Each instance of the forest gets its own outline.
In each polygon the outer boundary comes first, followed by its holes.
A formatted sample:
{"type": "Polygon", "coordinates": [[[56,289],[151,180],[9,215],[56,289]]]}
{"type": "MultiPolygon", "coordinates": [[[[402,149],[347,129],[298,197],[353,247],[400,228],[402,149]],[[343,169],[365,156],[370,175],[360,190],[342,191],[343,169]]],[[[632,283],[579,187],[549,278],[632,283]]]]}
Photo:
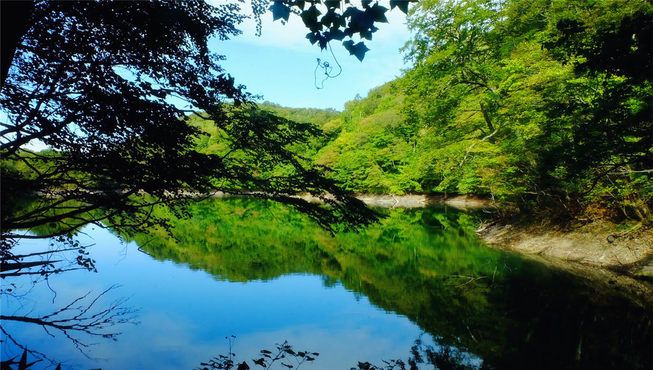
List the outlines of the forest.
{"type": "Polygon", "coordinates": [[[400,369],[437,368],[471,369],[578,368],[651,368],[651,319],[653,168],[653,2],[649,0],[432,0],[348,1],[252,0],[248,3],[164,0],[147,2],[77,1],[3,2],[0,103],[1,229],[0,252],[1,368],[73,367],[242,369],[251,366],[296,368],[319,357],[318,368],[400,369]],[[289,107],[260,99],[232,77],[210,42],[239,37],[242,21],[251,16],[259,34],[264,14],[285,25],[298,18],[307,46],[334,55],[332,48],[343,48],[355,62],[368,63],[369,47],[391,12],[405,19],[412,35],[400,51],[405,65],[398,77],[346,102],[342,110],[289,107]],[[363,195],[399,196],[412,194],[437,199],[460,195],[480,200],[488,207],[456,209],[444,202],[412,208],[374,208],[361,201],[363,195]],[[511,226],[520,218],[559,238],[541,240],[535,253],[492,244],[481,232],[495,226],[508,235],[529,234],[511,226]],[[598,226],[575,235],[577,240],[599,231],[578,247],[563,237],[595,221],[598,226]],[[564,258],[547,259],[552,239],[570,247],[564,258]],[[277,340],[278,355],[263,349],[277,340]],[[241,355],[237,364],[232,344],[241,355]]]}
{"type": "MultiPolygon", "coordinates": [[[[259,107],[291,120],[314,123],[324,134],[292,147],[296,153],[328,168],[329,176],[353,192],[387,194],[428,193],[475,194],[495,199],[522,212],[537,210],[574,217],[584,214],[600,218],[650,220],[653,191],[653,136],[652,41],[653,7],[649,1],[572,2],[562,1],[424,1],[417,3],[408,20],[414,37],[403,49],[409,67],[401,77],[347,103],[343,112],[287,108],[265,103],[259,107]]],[[[210,134],[198,139],[198,150],[222,154],[227,148],[211,125],[196,118],[190,120],[210,134]]]]}
{"type": "MultiPolygon", "coordinates": [[[[224,92],[236,101],[214,108],[206,97],[206,109],[182,118],[191,128],[175,128],[179,142],[173,156],[142,160],[172,144],[156,135],[178,124],[147,134],[148,142],[118,144],[97,142],[98,158],[88,156],[86,149],[77,148],[76,136],[53,136],[50,153],[31,154],[12,147],[3,156],[4,188],[11,192],[32,188],[63,188],[82,183],[92,192],[116,185],[125,190],[136,186],[156,195],[171,194],[177,197],[190,186],[199,191],[214,189],[232,192],[255,190],[276,194],[279,201],[288,201],[282,194],[328,192],[343,200],[346,192],[385,194],[472,194],[498,201],[504,211],[522,213],[535,211],[565,218],[585,217],[643,221],[650,220],[653,197],[653,129],[652,44],[653,5],[646,0],[626,1],[457,1],[425,0],[413,6],[407,19],[413,37],[402,49],[407,65],[402,76],[346,103],[344,111],[286,108],[268,102],[253,105],[242,91],[224,92]],[[70,158],[62,170],[65,176],[36,175],[62,161],[55,159],[64,151],[70,158]],[[97,170],[97,159],[117,168],[97,170]],[[193,176],[217,177],[220,182],[199,180],[193,176]],[[112,153],[101,154],[108,145],[112,153]]],[[[348,219],[342,216],[330,219],[324,212],[300,206],[325,225],[348,219]]],[[[88,192],[71,196],[71,200],[97,204],[122,201],[88,198],[88,192]]],[[[361,209],[348,203],[339,213],[356,214],[361,209]]],[[[115,112],[127,120],[139,119],[141,113],[115,112]]],[[[107,140],[113,140],[125,128],[115,127],[107,140]]],[[[153,89],[152,94],[160,94],[154,85],[139,84],[153,89]]],[[[93,141],[104,136],[88,132],[93,141]]],[[[354,222],[368,222],[369,214],[354,222]]]]}

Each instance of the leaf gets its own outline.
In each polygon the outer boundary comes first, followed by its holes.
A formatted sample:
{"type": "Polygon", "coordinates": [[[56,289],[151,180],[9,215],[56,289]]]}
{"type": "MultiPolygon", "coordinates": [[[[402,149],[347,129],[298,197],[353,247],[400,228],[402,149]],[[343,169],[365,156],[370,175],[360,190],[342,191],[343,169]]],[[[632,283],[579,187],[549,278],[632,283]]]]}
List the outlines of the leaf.
{"type": "Polygon", "coordinates": [[[387,23],[388,21],[385,15],[385,14],[388,10],[388,9],[376,3],[376,4],[366,11],[367,12],[369,11],[373,16],[374,21],[376,22],[387,23]]]}
{"type": "Polygon", "coordinates": [[[264,358],[260,358],[256,360],[253,360],[253,362],[257,365],[258,365],[262,367],[266,367],[265,360],[264,358]]]}
{"type": "Polygon", "coordinates": [[[398,7],[403,13],[407,14],[409,2],[414,2],[411,0],[391,0],[390,3],[391,9],[398,7]]]}
{"type": "Polygon", "coordinates": [[[350,40],[343,42],[343,46],[349,51],[350,55],[352,55],[356,56],[359,61],[363,60],[366,53],[366,52],[370,50],[363,42],[361,42],[354,44],[353,40],[350,40]]]}
{"type": "Polygon", "coordinates": [[[281,1],[279,0],[275,0],[274,4],[269,7],[269,10],[271,10],[273,15],[273,20],[283,19],[288,22],[290,13],[290,8],[281,1]]]}
{"type": "Polygon", "coordinates": [[[332,31],[325,33],[325,34],[329,40],[333,39],[337,40],[342,41],[345,36],[345,32],[341,30],[332,30],[332,31]]]}
{"type": "Polygon", "coordinates": [[[374,27],[374,16],[369,8],[364,12],[360,11],[353,14],[350,20],[349,26],[354,32],[367,31],[374,27]]]}
{"type": "Polygon", "coordinates": [[[322,24],[316,20],[321,13],[314,5],[307,10],[303,11],[300,15],[306,27],[310,29],[313,32],[318,32],[322,28],[322,24]]]}
{"type": "Polygon", "coordinates": [[[248,364],[244,361],[240,364],[239,364],[236,370],[249,370],[250,368],[248,364]]]}
{"type": "Polygon", "coordinates": [[[359,13],[363,13],[364,12],[354,7],[348,7],[343,13],[343,17],[352,17],[359,13]]]}
{"type": "Polygon", "coordinates": [[[310,33],[307,33],[306,37],[310,42],[311,44],[315,44],[318,40],[318,38],[314,33],[308,32],[310,33]]]}
{"type": "Polygon", "coordinates": [[[334,9],[329,9],[329,10],[320,20],[321,24],[326,27],[329,28],[336,27],[336,28],[345,23],[343,18],[340,14],[336,13],[334,9]]]}

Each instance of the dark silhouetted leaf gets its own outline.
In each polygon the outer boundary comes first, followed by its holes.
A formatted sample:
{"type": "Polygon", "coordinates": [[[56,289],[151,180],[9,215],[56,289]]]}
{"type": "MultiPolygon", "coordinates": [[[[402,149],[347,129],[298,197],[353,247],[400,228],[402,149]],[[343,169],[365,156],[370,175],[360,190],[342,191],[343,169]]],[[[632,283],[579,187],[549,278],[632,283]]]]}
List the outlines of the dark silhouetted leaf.
{"type": "Polygon", "coordinates": [[[413,0],[391,0],[390,3],[391,8],[393,8],[398,7],[402,12],[407,13],[408,9],[409,3],[415,1],[413,0]]]}
{"type": "Polygon", "coordinates": [[[322,28],[322,24],[318,20],[318,16],[322,13],[315,6],[311,6],[308,10],[304,11],[300,15],[306,27],[313,32],[318,32],[322,28]]]}
{"type": "Polygon", "coordinates": [[[374,21],[377,22],[387,23],[388,21],[385,15],[385,14],[388,10],[388,9],[376,3],[369,10],[369,11],[373,16],[374,21]]]}
{"type": "Polygon", "coordinates": [[[260,358],[256,360],[253,360],[253,362],[257,365],[261,366],[262,367],[266,367],[265,359],[264,358],[260,358]]]}
{"type": "Polygon", "coordinates": [[[352,55],[356,56],[359,61],[363,60],[366,52],[370,50],[363,42],[355,43],[354,45],[354,42],[350,40],[343,42],[344,47],[349,51],[350,55],[352,55]]]}
{"type": "Polygon", "coordinates": [[[283,19],[286,21],[290,20],[289,19],[290,12],[290,8],[281,1],[277,0],[268,8],[272,11],[273,16],[273,20],[283,19]]]}

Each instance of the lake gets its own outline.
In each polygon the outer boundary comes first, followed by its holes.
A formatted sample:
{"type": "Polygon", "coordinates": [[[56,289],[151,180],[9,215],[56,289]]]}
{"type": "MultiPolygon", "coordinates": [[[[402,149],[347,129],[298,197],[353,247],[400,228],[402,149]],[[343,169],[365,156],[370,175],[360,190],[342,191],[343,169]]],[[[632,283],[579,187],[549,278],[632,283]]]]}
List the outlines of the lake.
{"type": "MultiPolygon", "coordinates": [[[[23,354],[18,344],[46,355],[54,362],[40,361],[33,368],[54,367],[61,361],[63,368],[142,369],[193,369],[213,358],[233,352],[237,362],[246,361],[253,369],[263,350],[276,351],[275,345],[286,342],[296,351],[316,352],[315,359],[300,366],[307,369],[349,369],[365,361],[383,368],[388,360],[414,361],[419,368],[524,369],[650,369],[652,365],[652,309],[614,291],[598,291],[590,282],[533,261],[482,245],[472,232],[485,215],[440,208],[380,210],[387,217],[358,233],[344,232],[331,236],[301,214],[273,202],[234,198],[208,200],[189,206],[190,219],[179,219],[158,209],[174,226],[169,233],[162,229],[119,234],[106,227],[86,226],[76,238],[83,244],[94,244],[87,250],[96,262],[97,272],[69,271],[32,284],[33,276],[2,280],[3,290],[12,284],[12,294],[2,294],[2,315],[44,317],[68,306],[100,318],[105,309],[121,314],[98,332],[116,334],[115,340],[72,330],[65,333],[33,323],[2,321],[2,360],[23,354]]],[[[25,252],[48,249],[49,240],[28,240],[18,247],[25,252]]],[[[60,253],[57,258],[75,259],[75,254],[60,253]]],[[[279,361],[274,368],[285,368],[279,361]]]]}

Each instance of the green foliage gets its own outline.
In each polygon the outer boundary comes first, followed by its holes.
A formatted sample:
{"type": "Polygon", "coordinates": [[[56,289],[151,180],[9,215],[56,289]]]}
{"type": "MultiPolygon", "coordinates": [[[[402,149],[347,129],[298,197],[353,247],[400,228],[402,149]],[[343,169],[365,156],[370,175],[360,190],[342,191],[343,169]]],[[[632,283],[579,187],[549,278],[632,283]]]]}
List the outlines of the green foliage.
{"type": "MultiPolygon", "coordinates": [[[[197,0],[193,1],[119,2],[3,2],[3,29],[0,105],[3,115],[0,149],[3,161],[2,190],[25,190],[80,205],[78,209],[56,215],[62,219],[72,218],[95,208],[110,214],[130,215],[135,223],[147,222],[149,208],[160,201],[171,205],[196,194],[219,190],[234,193],[255,192],[259,196],[287,202],[308,213],[324,226],[371,222],[375,216],[333,180],[323,177],[323,169],[309,159],[326,140],[316,126],[292,121],[322,113],[318,120],[325,124],[333,112],[286,110],[292,120],[270,113],[280,108],[257,109],[250,96],[219,64],[223,57],[210,51],[206,42],[213,36],[224,40],[241,33],[236,27],[246,16],[238,3],[213,4],[197,0]],[[290,197],[301,191],[324,197],[330,208],[290,197]],[[29,153],[24,147],[35,142],[48,146],[51,153],[29,153]],[[155,196],[149,203],[139,203],[148,197],[131,197],[139,192],[155,196]],[[193,117],[186,117],[190,108],[197,112],[193,117]],[[210,124],[198,122],[200,115],[210,124]]],[[[388,9],[366,0],[359,5],[282,0],[273,2],[273,17],[287,20],[291,13],[301,16],[312,36],[323,49],[328,41],[356,37],[371,38],[388,9]]],[[[48,203],[26,215],[2,212],[3,229],[30,229],[52,220],[48,203]]],[[[268,0],[252,0],[251,5],[255,18],[267,11],[268,0]]],[[[345,46],[361,60],[367,48],[360,42],[351,47],[345,46]]],[[[14,209],[11,199],[2,195],[2,209],[14,209]]]]}
{"type": "Polygon", "coordinates": [[[347,103],[340,117],[319,124],[327,133],[326,139],[314,140],[300,151],[331,170],[328,175],[352,191],[378,193],[475,193],[515,204],[524,209],[564,204],[573,213],[594,202],[619,212],[622,217],[641,219],[650,216],[653,158],[653,86],[650,73],[653,5],[645,1],[568,2],[564,1],[474,1],[424,0],[410,11],[409,24],[415,35],[403,50],[413,65],[404,76],[347,103]]]}

